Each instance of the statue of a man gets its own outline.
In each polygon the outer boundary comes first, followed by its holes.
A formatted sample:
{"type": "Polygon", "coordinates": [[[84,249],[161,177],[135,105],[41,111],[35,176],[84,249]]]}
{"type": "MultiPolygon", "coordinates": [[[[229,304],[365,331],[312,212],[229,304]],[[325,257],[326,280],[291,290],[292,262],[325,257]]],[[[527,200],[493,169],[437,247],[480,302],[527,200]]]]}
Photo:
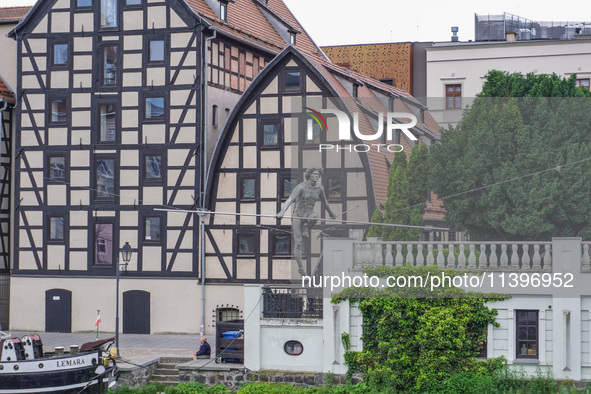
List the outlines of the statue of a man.
{"type": "Polygon", "coordinates": [[[275,216],[279,219],[282,219],[290,205],[295,202],[295,205],[292,214],[292,230],[295,243],[295,248],[294,253],[300,275],[305,275],[305,271],[303,267],[302,260],[303,236],[309,237],[312,227],[317,223],[319,216],[314,210],[316,202],[320,200],[324,209],[326,210],[332,219],[336,218],[328,203],[323,186],[318,182],[323,173],[323,169],[317,166],[311,166],[304,173],[305,181],[297,185],[292,192],[281,211],[275,216]]]}

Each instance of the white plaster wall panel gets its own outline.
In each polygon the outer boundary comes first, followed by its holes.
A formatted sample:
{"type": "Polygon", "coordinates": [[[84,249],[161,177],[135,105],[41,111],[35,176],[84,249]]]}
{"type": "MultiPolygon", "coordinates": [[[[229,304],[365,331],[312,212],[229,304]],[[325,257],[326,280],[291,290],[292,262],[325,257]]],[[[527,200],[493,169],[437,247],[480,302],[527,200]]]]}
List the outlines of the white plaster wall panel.
{"type": "Polygon", "coordinates": [[[363,172],[357,172],[353,173],[347,173],[346,176],[347,194],[346,192],[347,197],[364,197],[367,195],[366,184],[366,180],[365,176],[363,172]]]}
{"type": "Polygon", "coordinates": [[[139,172],[136,170],[122,170],[124,169],[120,170],[120,186],[124,187],[133,186],[138,186],[139,184],[139,172]]]}
{"type": "Polygon", "coordinates": [[[106,217],[111,218],[116,216],[116,212],[114,211],[94,211],[94,217],[106,217]]]}
{"type": "Polygon", "coordinates": [[[48,143],[50,145],[56,146],[57,145],[67,145],[68,143],[68,130],[65,128],[49,128],[48,133],[49,138],[48,143]]]}
{"type": "Polygon", "coordinates": [[[189,69],[181,69],[179,73],[177,79],[175,83],[175,85],[192,85],[195,81],[196,76],[195,75],[195,70],[189,69]]]}
{"type": "Polygon", "coordinates": [[[73,187],[89,187],[89,171],[85,170],[72,170],[70,173],[70,185],[73,187]]]}
{"type": "Polygon", "coordinates": [[[159,29],[167,27],[166,18],[166,6],[152,6],[148,8],[148,12],[147,27],[152,28],[159,29]]]}
{"type": "Polygon", "coordinates": [[[284,168],[298,168],[299,166],[297,161],[298,159],[297,151],[297,147],[293,147],[287,146],[284,149],[284,162],[280,164],[284,168]],[[292,155],[292,150],[296,150],[294,155],[292,155]]]}
{"type": "Polygon", "coordinates": [[[257,147],[253,146],[245,146],[240,149],[243,151],[243,164],[242,168],[256,168],[257,166],[257,147]]]}
{"type": "Polygon", "coordinates": [[[143,203],[146,205],[163,205],[163,187],[143,187],[143,197],[144,195],[143,203]]]}
{"type": "Polygon", "coordinates": [[[51,17],[51,33],[70,33],[70,12],[52,12],[51,17]]]}
{"type": "Polygon", "coordinates": [[[164,124],[144,124],[142,128],[142,137],[141,139],[142,143],[154,144],[155,143],[159,144],[166,143],[165,126],[164,124]]]}
{"type": "Polygon", "coordinates": [[[48,28],[47,30],[48,25],[47,21],[48,21],[47,15],[45,15],[41,20],[35,27],[33,31],[33,33],[36,33],[43,34],[48,32],[48,28]]]}
{"type": "Polygon", "coordinates": [[[93,47],[93,41],[92,37],[75,37],[74,40],[74,52],[85,52],[91,50],[93,47]]]}
{"type": "MultiPolygon", "coordinates": [[[[168,166],[185,166],[184,161],[185,163],[186,158],[190,151],[186,149],[168,149],[168,166]]],[[[189,167],[193,167],[195,162],[194,161],[194,155],[189,162],[189,167]]]]}
{"type": "MultiPolygon", "coordinates": [[[[195,186],[195,170],[187,170],[181,182],[181,186],[186,187],[190,187],[195,186]]],[[[169,184],[173,184],[170,181],[169,184]]]]}
{"type": "MultiPolygon", "coordinates": [[[[185,117],[183,123],[188,124],[192,123],[196,123],[196,112],[192,109],[190,109],[186,111],[185,117]]],[[[171,123],[179,123],[180,117],[183,110],[172,110],[171,113],[172,114],[177,115],[177,117],[174,117],[171,115],[171,123]],[[174,119],[178,119],[176,121],[172,120],[174,119]]]]}
{"type": "Polygon", "coordinates": [[[29,225],[34,226],[43,226],[43,216],[44,216],[42,212],[27,212],[27,219],[29,223],[29,225]]]}
{"type": "Polygon", "coordinates": [[[142,261],[142,271],[160,271],[162,268],[162,264],[161,253],[162,249],[160,247],[152,246],[144,246],[142,249],[143,260],[142,261]]]}
{"type": "Polygon", "coordinates": [[[51,74],[51,88],[69,88],[69,71],[52,71],[51,74]]]}
{"type": "Polygon", "coordinates": [[[122,92],[122,106],[128,107],[131,106],[138,106],[139,101],[138,96],[138,92],[122,92]]]}
{"type": "MultiPolygon", "coordinates": [[[[34,69],[30,60],[28,57],[22,57],[21,60],[21,70],[24,72],[33,72],[34,70],[34,69]]],[[[15,86],[17,85],[12,85],[15,86]]]]}
{"type": "Polygon", "coordinates": [[[36,146],[38,145],[37,141],[37,137],[35,136],[35,132],[31,130],[21,130],[21,145],[24,146],[36,146]]]}
{"type": "MultiPolygon", "coordinates": [[[[174,249],[181,233],[181,230],[174,230],[166,229],[167,237],[167,245],[168,249],[174,249]]],[[[193,232],[190,230],[186,230],[180,245],[179,249],[192,249],[193,247],[192,237],[193,232]]]]}
{"type": "Polygon", "coordinates": [[[345,166],[348,168],[362,168],[362,163],[359,154],[349,154],[348,151],[346,155],[345,153],[345,166]]]}
{"type": "Polygon", "coordinates": [[[71,144],[86,144],[86,145],[90,144],[90,131],[88,130],[72,130],[71,133],[71,144]]]}
{"type": "Polygon", "coordinates": [[[70,248],[84,248],[88,247],[87,243],[88,239],[88,235],[87,230],[70,230],[69,234],[70,236],[70,248]]]}
{"type": "Polygon", "coordinates": [[[260,152],[261,158],[261,167],[264,169],[282,168],[280,157],[280,153],[279,150],[266,150],[260,152]]]}
{"type": "Polygon", "coordinates": [[[31,188],[32,186],[32,184],[28,172],[23,171],[23,172],[20,173],[20,187],[23,188],[31,188]]]}
{"type": "MultiPolygon", "coordinates": [[[[57,0],[53,7],[53,10],[64,9],[69,9],[70,7],[70,1],[68,0],[57,0]]],[[[53,15],[52,16],[53,18],[53,15]]]]}
{"type": "MultiPolygon", "coordinates": [[[[20,192],[21,202],[21,206],[39,206],[36,195],[34,192],[28,192],[22,191],[20,192]]],[[[43,201],[43,197],[41,197],[42,203],[43,201]]]]}
{"type": "Polygon", "coordinates": [[[45,127],[45,117],[46,119],[45,113],[34,113],[33,116],[35,122],[38,128],[42,128],[45,127]]]}
{"type": "MultiPolygon", "coordinates": [[[[37,270],[36,261],[33,252],[29,251],[19,251],[19,270],[37,270]]],[[[39,259],[41,259],[43,254],[42,252],[38,252],[39,259]]],[[[14,327],[14,321],[15,320],[11,319],[11,326],[14,327]]],[[[18,302],[14,298],[10,298],[14,302],[18,302]]],[[[11,308],[12,310],[16,308],[11,308]]]]}
{"type": "Polygon", "coordinates": [[[269,233],[269,231],[264,229],[260,231],[260,252],[264,254],[269,252],[268,251],[269,233]]]}
{"type": "Polygon", "coordinates": [[[32,39],[27,39],[27,43],[29,44],[31,51],[32,52],[27,52],[26,46],[23,45],[22,50],[24,55],[31,54],[36,54],[47,53],[47,40],[44,38],[36,38],[32,39]]]}
{"type": "MultiPolygon", "coordinates": [[[[341,161],[341,156],[342,156],[341,152],[337,152],[336,149],[331,149],[326,151],[326,157],[327,163],[326,168],[339,168],[343,167],[341,161]]],[[[353,155],[353,154],[357,155],[359,153],[351,152],[353,153],[346,152],[345,155],[349,154],[353,155]]]]}
{"type": "Polygon", "coordinates": [[[136,211],[120,211],[120,222],[122,226],[128,226],[132,225],[137,224],[138,220],[138,212],[136,211]]]}
{"type": "Polygon", "coordinates": [[[275,114],[279,112],[278,103],[278,99],[275,97],[261,97],[260,100],[260,113],[263,114],[275,114]]]}
{"type": "Polygon", "coordinates": [[[74,13],[74,23],[73,32],[92,32],[94,29],[94,15],[91,13],[74,13]]]}
{"type": "Polygon", "coordinates": [[[124,30],[144,30],[143,21],[143,11],[125,11],[123,14],[123,26],[124,30]]]}
{"type": "Polygon", "coordinates": [[[51,270],[65,269],[65,245],[47,245],[47,268],[51,270]]]}
{"type": "MultiPolygon", "coordinates": [[[[142,86],[142,73],[140,72],[126,72],[124,73],[123,74],[123,85],[127,87],[142,86]]],[[[135,56],[133,55],[125,55],[125,59],[129,56],[135,56]]],[[[141,55],[139,55],[140,57],[141,59],[141,55]]],[[[123,62],[127,64],[125,61],[123,62]]]]}
{"type": "Polygon", "coordinates": [[[90,73],[75,73],[73,77],[73,86],[77,88],[88,88],[92,87],[92,74],[90,73]]]}
{"type": "Polygon", "coordinates": [[[72,108],[86,108],[91,106],[91,94],[89,93],[72,93],[71,98],[72,98],[71,103],[72,108]]]}
{"type": "Polygon", "coordinates": [[[88,259],[88,255],[87,252],[73,251],[71,252],[70,253],[70,270],[74,270],[72,271],[78,270],[83,271],[87,270],[88,259]]]}
{"type": "MultiPolygon", "coordinates": [[[[123,57],[124,68],[126,69],[135,68],[135,69],[140,68],[144,68],[142,54],[132,53],[134,54],[124,54],[123,57]]],[[[124,73],[124,77],[128,74],[134,74],[132,73],[126,73],[128,72],[124,73]]]]}
{"type": "MultiPolygon", "coordinates": [[[[44,179],[45,172],[42,170],[38,171],[32,171],[32,175],[34,179],[37,186],[39,187],[43,185],[44,183],[45,177],[44,179]]],[[[38,166],[41,167],[42,167],[42,165],[38,166]]]]}
{"type": "Polygon", "coordinates": [[[122,143],[123,145],[128,144],[138,144],[139,142],[138,137],[139,139],[139,133],[136,131],[125,131],[123,132],[122,133],[122,143]]]}
{"type": "Polygon", "coordinates": [[[90,161],[89,157],[90,153],[89,151],[82,151],[72,150],[70,153],[70,167],[88,167],[90,162],[90,161]]]}
{"type": "Polygon", "coordinates": [[[237,267],[237,278],[244,279],[256,279],[256,263],[254,260],[244,259],[237,259],[236,265],[237,267]]]}
{"type": "Polygon", "coordinates": [[[65,206],[67,201],[67,192],[66,185],[47,185],[47,201],[49,205],[56,206],[65,206]]]}
{"type": "Polygon", "coordinates": [[[222,167],[222,168],[229,169],[239,168],[239,147],[235,146],[230,146],[227,150],[222,167]]]}
{"type": "Polygon", "coordinates": [[[269,264],[269,259],[265,257],[261,257],[260,260],[260,265],[259,272],[260,278],[261,280],[265,280],[269,279],[269,270],[268,268],[269,264]]]}
{"type": "Polygon", "coordinates": [[[368,217],[368,201],[348,201],[346,207],[348,220],[361,221],[370,221],[371,217],[368,217]]]}
{"type": "Polygon", "coordinates": [[[73,111],[75,112],[71,112],[72,122],[72,126],[75,127],[90,127],[91,118],[91,114],[90,111],[73,111]]]}
{"type": "Polygon", "coordinates": [[[256,114],[256,101],[255,101],[246,109],[245,114],[248,115],[252,114],[256,114]]]}
{"type": "MultiPolygon", "coordinates": [[[[45,108],[46,100],[46,96],[43,94],[29,94],[31,93],[27,94],[27,98],[29,103],[29,107],[24,106],[23,104],[23,109],[26,110],[44,110],[45,108]]],[[[22,117],[29,116],[27,115],[23,113],[22,117]]]]}
{"type": "MultiPolygon", "coordinates": [[[[176,194],[175,198],[171,205],[192,205],[196,202],[195,201],[192,196],[196,195],[194,190],[179,190],[176,194]]],[[[169,202],[172,197],[173,191],[168,191],[167,196],[167,202],[168,200],[169,202]]]]}
{"type": "Polygon", "coordinates": [[[143,49],[143,39],[142,35],[127,35],[123,37],[124,46],[124,50],[126,51],[135,50],[139,50],[143,49]]]}
{"type": "Polygon", "coordinates": [[[274,79],[270,81],[269,85],[266,87],[262,93],[263,94],[278,94],[278,79],[276,76],[274,79]]]}
{"type": "Polygon", "coordinates": [[[219,175],[218,181],[217,198],[221,199],[224,198],[236,198],[236,186],[237,188],[236,173],[224,173],[219,175]]]}
{"type": "MultiPolygon", "coordinates": [[[[234,225],[236,222],[236,217],[232,215],[225,216],[219,215],[214,215],[214,225],[234,225]]],[[[235,212],[235,202],[216,202],[216,211],[221,212],[235,212]]],[[[210,248],[206,250],[211,250],[210,248]]]]}
{"type": "Polygon", "coordinates": [[[139,153],[138,151],[130,150],[126,150],[121,152],[120,158],[120,162],[122,167],[132,167],[130,166],[138,167],[139,165],[139,153]]]}
{"type": "MultiPolygon", "coordinates": [[[[261,181],[260,196],[263,198],[275,198],[277,194],[277,173],[261,173],[261,181]]],[[[263,159],[263,163],[265,162],[263,159]]]]}
{"type": "Polygon", "coordinates": [[[216,42],[211,42],[208,44],[208,48],[212,54],[211,56],[212,60],[210,64],[214,66],[218,66],[219,62],[219,49],[220,45],[216,42]]]}
{"type": "MultiPolygon", "coordinates": [[[[181,127],[177,136],[175,143],[193,144],[196,143],[196,137],[195,128],[191,127],[181,127]]],[[[170,135],[172,136],[174,131],[174,128],[173,128],[170,135]]]]}
{"type": "MultiPolygon", "coordinates": [[[[188,253],[178,252],[175,258],[174,264],[172,268],[172,272],[191,272],[193,268],[193,253],[188,253]]],[[[171,261],[172,253],[168,253],[167,256],[168,257],[167,261],[171,261]]]]}
{"type": "Polygon", "coordinates": [[[321,93],[321,89],[315,84],[309,76],[306,76],[306,89],[308,92],[321,93]]]}
{"type": "Polygon", "coordinates": [[[89,191],[77,190],[72,190],[70,194],[72,204],[87,205],[91,204],[90,203],[90,193],[89,191]]]}
{"type": "MultiPolygon", "coordinates": [[[[190,91],[186,90],[174,90],[170,92],[170,97],[171,105],[174,106],[183,106],[186,104],[190,91]]],[[[193,98],[192,102],[191,100],[191,105],[195,105],[195,98],[193,98]]]]}
{"type": "Polygon", "coordinates": [[[305,150],[302,155],[302,159],[305,164],[306,167],[311,167],[309,166],[316,165],[322,167],[322,157],[321,153],[316,150],[305,150]]]}
{"type": "Polygon", "coordinates": [[[75,55],[74,58],[74,70],[91,70],[92,68],[92,56],[90,55],[75,55]]]}
{"type": "MultiPolygon", "coordinates": [[[[183,213],[178,213],[174,214],[171,214],[167,216],[167,225],[171,227],[179,227],[184,226],[184,222],[187,214],[183,213]]],[[[193,222],[193,216],[191,215],[189,219],[188,226],[188,227],[192,226],[193,222]]]]}
{"type": "Polygon", "coordinates": [[[250,142],[256,142],[257,140],[257,120],[255,119],[244,119],[242,120],[243,130],[242,129],[243,137],[243,142],[247,143],[250,142]]]}
{"type": "Polygon", "coordinates": [[[186,24],[171,7],[170,9],[170,13],[169,26],[173,28],[176,28],[188,26],[186,24]]]}
{"type": "MultiPolygon", "coordinates": [[[[213,229],[210,230],[213,237],[220,248],[222,253],[231,253],[233,248],[233,232],[230,230],[221,230],[213,229]]],[[[206,237],[206,251],[213,251],[213,247],[209,238],[210,237],[206,237]]]]}
{"type": "MultiPolygon", "coordinates": [[[[211,279],[228,279],[217,257],[213,257],[209,256],[210,257],[206,257],[206,265],[205,269],[207,274],[207,277],[211,279]]],[[[229,268],[231,273],[232,262],[231,264],[231,258],[230,258],[221,257],[229,268]]]]}
{"type": "Polygon", "coordinates": [[[125,190],[120,190],[119,194],[120,196],[120,204],[125,205],[131,205],[140,203],[139,198],[139,191],[137,190],[131,190],[123,189],[125,190]]]}
{"type": "MultiPolygon", "coordinates": [[[[252,214],[256,214],[256,204],[254,203],[241,203],[240,205],[239,212],[241,213],[252,214]]],[[[238,219],[241,225],[255,225],[256,223],[256,217],[254,216],[240,216],[238,219]]]]}
{"type": "Polygon", "coordinates": [[[149,67],[146,71],[146,80],[148,86],[163,86],[167,84],[166,78],[165,67],[149,67]]]}
{"type": "Polygon", "coordinates": [[[69,216],[70,222],[70,226],[87,226],[88,221],[87,212],[81,211],[70,211],[69,216]]]}
{"type": "MultiPolygon", "coordinates": [[[[273,263],[273,278],[278,280],[291,278],[292,270],[292,260],[280,260],[274,259],[272,265],[273,263]]],[[[297,266],[296,271],[297,273],[297,266]]]]}
{"type": "Polygon", "coordinates": [[[24,89],[27,89],[36,90],[40,88],[39,83],[36,76],[30,75],[26,75],[22,76],[22,85],[24,89]]]}
{"type": "Polygon", "coordinates": [[[28,232],[25,230],[23,229],[19,230],[20,247],[23,248],[30,248],[31,246],[30,239],[29,241],[28,232]]]}
{"type": "Polygon", "coordinates": [[[170,35],[171,43],[171,48],[183,48],[183,49],[187,47],[192,37],[193,33],[173,33],[170,35]]]}
{"type": "MultiPolygon", "coordinates": [[[[47,69],[47,65],[46,58],[43,54],[43,56],[35,56],[34,58],[34,62],[37,66],[39,71],[42,72],[46,71],[47,69]]],[[[45,78],[42,79],[45,81],[45,78]]]]}
{"type": "Polygon", "coordinates": [[[125,128],[137,128],[138,126],[138,110],[133,109],[135,110],[125,109],[127,110],[122,110],[122,127],[125,128]]]}

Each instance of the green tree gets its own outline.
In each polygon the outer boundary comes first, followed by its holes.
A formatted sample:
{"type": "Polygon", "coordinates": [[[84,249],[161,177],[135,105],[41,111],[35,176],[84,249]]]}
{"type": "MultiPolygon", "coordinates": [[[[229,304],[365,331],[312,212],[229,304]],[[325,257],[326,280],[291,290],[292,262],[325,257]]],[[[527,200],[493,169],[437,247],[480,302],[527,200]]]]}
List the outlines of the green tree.
{"type": "Polygon", "coordinates": [[[587,208],[591,202],[591,95],[587,89],[575,87],[576,77],[562,78],[555,75],[513,74],[491,71],[481,93],[456,127],[451,127],[442,133],[441,143],[431,147],[429,158],[431,186],[436,193],[443,198],[448,225],[467,229],[474,240],[544,240],[558,236],[570,236],[591,237],[591,211],[587,208]]]}
{"type": "MultiPolygon", "coordinates": [[[[395,154],[393,163],[390,168],[387,198],[383,212],[376,210],[372,218],[372,223],[385,223],[423,226],[423,216],[428,189],[428,146],[422,143],[421,146],[415,145],[412,149],[408,162],[406,154],[402,152],[395,154]]],[[[381,237],[387,241],[415,241],[420,239],[421,229],[381,226],[370,226],[367,237],[381,237]]]]}

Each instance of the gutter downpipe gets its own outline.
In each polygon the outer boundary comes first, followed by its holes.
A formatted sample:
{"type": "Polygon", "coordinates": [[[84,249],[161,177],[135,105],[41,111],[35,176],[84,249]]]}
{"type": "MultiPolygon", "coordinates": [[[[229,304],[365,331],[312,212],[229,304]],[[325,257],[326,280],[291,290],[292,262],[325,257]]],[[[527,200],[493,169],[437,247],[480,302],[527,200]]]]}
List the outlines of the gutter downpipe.
{"type": "Polygon", "coordinates": [[[207,188],[208,162],[208,74],[208,43],[217,37],[217,31],[213,29],[213,35],[205,39],[205,44],[203,50],[203,78],[202,76],[204,95],[204,113],[203,136],[204,140],[203,149],[203,163],[202,180],[201,211],[199,214],[200,222],[200,248],[201,270],[201,321],[200,332],[202,337],[205,333],[205,209],[205,200],[207,188]]]}

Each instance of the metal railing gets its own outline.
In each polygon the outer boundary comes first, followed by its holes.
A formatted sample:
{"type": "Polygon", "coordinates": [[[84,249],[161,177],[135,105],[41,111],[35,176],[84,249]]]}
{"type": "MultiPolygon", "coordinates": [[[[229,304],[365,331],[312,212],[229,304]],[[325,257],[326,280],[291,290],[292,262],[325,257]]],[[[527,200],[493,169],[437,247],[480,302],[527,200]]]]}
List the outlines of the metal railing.
{"type": "Polygon", "coordinates": [[[294,287],[263,287],[263,318],[323,318],[323,306],[322,289],[294,287]]]}

